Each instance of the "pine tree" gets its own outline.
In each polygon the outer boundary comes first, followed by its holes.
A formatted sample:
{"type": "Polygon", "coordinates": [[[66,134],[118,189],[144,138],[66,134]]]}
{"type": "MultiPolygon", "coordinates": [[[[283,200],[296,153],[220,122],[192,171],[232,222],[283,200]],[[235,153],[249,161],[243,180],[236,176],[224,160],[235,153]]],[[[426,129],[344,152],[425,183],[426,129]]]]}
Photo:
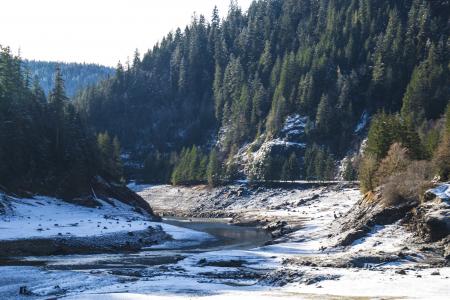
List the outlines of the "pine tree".
{"type": "Polygon", "coordinates": [[[295,153],[292,153],[283,165],[282,171],[281,174],[281,179],[287,181],[293,181],[297,179],[299,179],[300,168],[297,157],[296,157],[295,153]]]}
{"type": "Polygon", "coordinates": [[[352,162],[350,159],[347,159],[345,165],[343,175],[342,175],[344,180],[348,181],[352,181],[356,180],[357,174],[352,162]]]}
{"type": "Polygon", "coordinates": [[[62,151],[62,140],[64,133],[62,132],[64,125],[64,108],[65,104],[68,99],[65,94],[64,85],[64,81],[62,77],[61,71],[59,67],[57,67],[55,75],[54,83],[54,87],[49,97],[49,102],[53,115],[53,125],[55,132],[55,146],[56,156],[61,159],[62,151]]]}
{"type": "Polygon", "coordinates": [[[113,164],[114,176],[116,179],[120,179],[123,175],[123,166],[121,158],[121,146],[119,140],[117,136],[115,136],[112,142],[113,151],[112,152],[111,157],[112,155],[113,164]]]}
{"type": "Polygon", "coordinates": [[[133,58],[133,62],[132,66],[133,70],[137,70],[140,64],[141,63],[139,50],[136,47],[133,58]]]}
{"type": "Polygon", "coordinates": [[[327,137],[332,130],[333,123],[332,125],[332,119],[333,117],[331,104],[330,104],[328,95],[322,95],[317,111],[316,120],[316,126],[320,134],[327,137]]]}
{"type": "Polygon", "coordinates": [[[408,85],[403,99],[402,116],[411,118],[411,119],[416,126],[422,123],[423,119],[437,118],[444,108],[448,99],[448,95],[446,95],[448,88],[444,88],[444,70],[442,64],[439,64],[439,60],[435,44],[434,46],[433,44],[429,51],[427,59],[414,69],[411,79],[408,85]]]}
{"type": "Polygon", "coordinates": [[[47,104],[47,99],[44,91],[40,85],[39,80],[37,77],[35,77],[32,86],[32,93],[36,102],[41,104],[42,105],[47,104]]]}
{"type": "Polygon", "coordinates": [[[214,148],[210,153],[209,158],[207,169],[207,176],[208,184],[211,186],[216,186],[220,184],[221,176],[221,166],[220,162],[218,158],[217,152],[214,148]]]}

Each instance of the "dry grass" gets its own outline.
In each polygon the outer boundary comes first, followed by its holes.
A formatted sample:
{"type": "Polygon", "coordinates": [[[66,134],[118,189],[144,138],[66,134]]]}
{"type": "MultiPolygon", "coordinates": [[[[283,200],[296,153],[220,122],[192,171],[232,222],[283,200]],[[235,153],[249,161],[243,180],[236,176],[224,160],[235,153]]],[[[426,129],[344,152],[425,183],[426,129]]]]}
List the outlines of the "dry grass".
{"type": "Polygon", "coordinates": [[[387,206],[394,206],[406,201],[420,201],[426,189],[430,187],[431,183],[430,183],[432,171],[432,166],[430,162],[424,161],[413,161],[407,166],[406,170],[392,175],[385,181],[383,192],[383,203],[387,206]]]}

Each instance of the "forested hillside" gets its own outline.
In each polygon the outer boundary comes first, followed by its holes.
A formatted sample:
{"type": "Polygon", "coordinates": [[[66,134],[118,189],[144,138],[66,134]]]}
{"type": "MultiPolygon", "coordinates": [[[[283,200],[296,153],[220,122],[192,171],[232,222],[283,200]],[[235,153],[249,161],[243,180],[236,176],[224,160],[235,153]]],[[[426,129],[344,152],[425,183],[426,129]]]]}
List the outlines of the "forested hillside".
{"type": "Polygon", "coordinates": [[[94,64],[67,63],[61,62],[53,62],[29,60],[25,60],[23,63],[24,70],[32,79],[37,78],[46,95],[49,95],[53,87],[54,74],[58,66],[65,82],[66,93],[69,98],[72,98],[78,91],[105,79],[114,74],[114,69],[112,68],[94,64]]]}
{"type": "Polygon", "coordinates": [[[21,59],[10,53],[10,48],[0,47],[0,190],[4,192],[28,192],[55,195],[65,197],[73,197],[91,193],[91,181],[95,176],[99,175],[108,180],[120,181],[121,175],[121,166],[119,157],[120,147],[117,141],[113,143],[107,134],[102,134],[96,139],[66,95],[61,71],[56,68],[53,87],[47,98],[38,81],[31,83],[23,71],[21,59]]]}
{"type": "MultiPolygon", "coordinates": [[[[336,174],[336,161],[346,156],[353,143],[358,143],[364,135],[366,122],[379,112],[396,116],[401,124],[399,136],[408,136],[407,146],[415,147],[417,157],[431,157],[423,149],[434,152],[440,136],[439,129],[429,122],[441,118],[450,99],[449,64],[449,1],[407,0],[377,1],[365,0],[261,0],[254,2],[245,14],[233,1],[225,18],[221,19],[216,9],[210,22],[202,16],[194,16],[191,24],[167,35],[141,58],[136,54],[131,66],[118,66],[114,77],[84,91],[76,100],[88,121],[99,131],[117,135],[135,160],[144,162],[145,175],[149,181],[167,181],[176,165],[172,179],[174,183],[193,182],[217,178],[232,179],[243,175],[262,179],[333,178],[336,174]],[[435,146],[428,146],[428,130],[435,130],[435,146]],[[252,168],[242,167],[242,163],[253,164],[252,168]],[[289,131],[291,125],[298,129],[289,131]]],[[[346,172],[347,178],[355,178],[357,166],[349,161],[346,172]]]]}

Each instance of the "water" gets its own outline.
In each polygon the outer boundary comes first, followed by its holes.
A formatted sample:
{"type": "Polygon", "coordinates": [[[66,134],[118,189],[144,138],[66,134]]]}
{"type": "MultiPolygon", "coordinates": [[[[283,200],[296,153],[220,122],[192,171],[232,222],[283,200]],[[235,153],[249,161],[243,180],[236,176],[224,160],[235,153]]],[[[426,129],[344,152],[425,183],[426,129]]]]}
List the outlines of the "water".
{"type": "Polygon", "coordinates": [[[166,218],[163,222],[176,226],[188,228],[194,230],[208,233],[216,238],[216,241],[208,241],[200,245],[193,247],[186,247],[192,251],[200,252],[217,250],[232,249],[242,250],[256,248],[263,245],[267,242],[271,240],[271,235],[266,231],[261,228],[238,226],[227,223],[231,219],[215,219],[193,218],[188,219],[182,218],[166,218]]]}
{"type": "Polygon", "coordinates": [[[177,243],[176,247],[170,247],[170,242],[168,247],[159,247],[146,249],[140,252],[134,253],[103,254],[81,255],[69,255],[38,257],[27,257],[16,259],[0,261],[0,265],[44,266],[49,270],[70,270],[74,271],[93,270],[98,270],[116,272],[120,272],[120,270],[135,270],[144,269],[153,266],[161,266],[175,264],[189,256],[198,253],[223,250],[245,250],[259,247],[271,240],[270,234],[262,229],[254,227],[244,227],[228,224],[228,219],[197,219],[169,218],[164,220],[165,223],[194,230],[206,232],[215,237],[215,240],[201,243],[194,246],[190,244],[185,245],[177,243]]]}

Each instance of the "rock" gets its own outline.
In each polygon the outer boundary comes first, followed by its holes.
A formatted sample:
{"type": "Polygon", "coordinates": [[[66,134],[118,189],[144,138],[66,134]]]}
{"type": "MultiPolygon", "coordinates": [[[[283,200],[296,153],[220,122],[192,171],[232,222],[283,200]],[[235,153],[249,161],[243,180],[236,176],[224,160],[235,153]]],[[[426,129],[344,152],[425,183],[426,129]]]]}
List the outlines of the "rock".
{"type": "Polygon", "coordinates": [[[245,262],[246,261],[240,260],[231,260],[211,261],[207,261],[206,259],[202,259],[197,263],[201,266],[224,267],[222,268],[238,268],[242,267],[245,262]]]}
{"type": "Polygon", "coordinates": [[[430,201],[435,199],[438,198],[443,201],[447,202],[450,201],[450,183],[442,183],[444,184],[439,184],[435,187],[426,191],[424,195],[424,197],[425,201],[430,201]]]}
{"type": "Polygon", "coordinates": [[[19,289],[19,295],[26,295],[28,296],[33,294],[28,290],[27,286],[20,286],[19,289]]]}
{"type": "Polygon", "coordinates": [[[440,275],[440,272],[438,271],[434,271],[429,275],[438,276],[440,275]]]}
{"type": "MultiPolygon", "coordinates": [[[[307,285],[315,284],[325,280],[336,280],[340,278],[340,275],[318,275],[305,279],[304,282],[307,285]]],[[[318,287],[320,286],[319,284],[318,287]]]]}
{"type": "MultiPolygon", "coordinates": [[[[450,204],[438,197],[435,197],[433,201],[428,201],[421,204],[412,214],[409,221],[412,229],[421,237],[426,241],[431,242],[435,242],[444,239],[450,235],[450,204]]],[[[429,199],[430,189],[426,194],[429,199]]]]}
{"type": "Polygon", "coordinates": [[[402,269],[403,270],[398,270],[394,272],[397,274],[402,275],[406,275],[406,271],[402,269]]]}
{"type": "Polygon", "coordinates": [[[405,201],[393,206],[386,206],[384,202],[383,193],[383,186],[373,192],[369,192],[351,208],[347,214],[335,220],[332,226],[336,228],[336,235],[339,236],[337,244],[343,246],[350,246],[354,241],[363,237],[372,230],[373,226],[378,225],[386,225],[391,224],[405,217],[413,208],[417,207],[419,203],[416,201],[405,201]]]}
{"type": "Polygon", "coordinates": [[[260,279],[260,283],[273,286],[284,286],[289,283],[298,282],[302,279],[304,273],[297,271],[285,269],[280,269],[273,272],[266,274],[260,279]]]}

